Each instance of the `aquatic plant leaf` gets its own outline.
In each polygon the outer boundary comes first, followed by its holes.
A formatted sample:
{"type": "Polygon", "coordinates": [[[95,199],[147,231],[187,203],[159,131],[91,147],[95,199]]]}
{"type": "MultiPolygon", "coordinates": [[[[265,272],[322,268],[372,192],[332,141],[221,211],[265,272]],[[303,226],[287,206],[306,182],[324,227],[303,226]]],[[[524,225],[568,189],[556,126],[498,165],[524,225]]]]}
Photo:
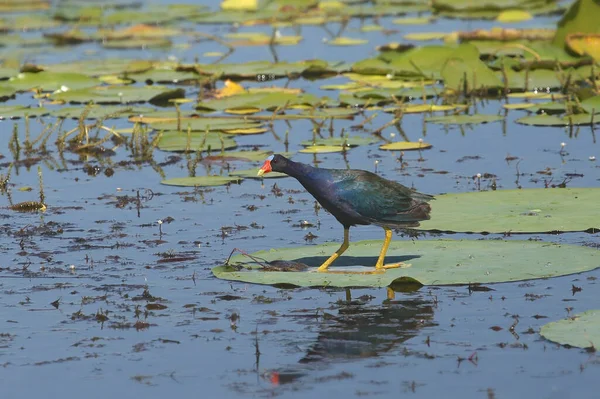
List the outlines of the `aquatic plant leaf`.
{"type": "Polygon", "coordinates": [[[50,112],[51,115],[62,118],[69,118],[78,119],[85,110],[86,112],[86,119],[104,119],[110,117],[109,119],[119,118],[150,113],[154,112],[154,108],[144,107],[137,107],[115,106],[93,104],[86,107],[64,107],[50,112]]]}
{"type": "Polygon", "coordinates": [[[0,120],[15,118],[21,118],[27,116],[33,117],[36,116],[46,115],[50,112],[46,108],[40,107],[33,107],[18,105],[0,105],[0,120]]]}
{"type": "Polygon", "coordinates": [[[401,151],[418,150],[422,150],[431,148],[432,146],[431,144],[424,142],[395,142],[386,144],[380,146],[379,149],[384,150],[397,150],[401,151]]]}
{"type": "Polygon", "coordinates": [[[600,310],[596,309],[573,315],[561,320],[548,323],[541,327],[540,331],[540,335],[550,341],[565,345],[582,348],[592,348],[597,349],[600,344],[600,310]]]}
{"type": "Polygon", "coordinates": [[[163,84],[198,84],[198,80],[203,80],[207,79],[192,72],[177,71],[173,69],[168,69],[164,68],[158,69],[154,68],[152,69],[141,73],[131,74],[126,74],[127,78],[133,79],[137,82],[144,82],[148,84],[156,83],[163,84]]]}
{"type": "Polygon", "coordinates": [[[72,90],[92,87],[100,84],[100,80],[78,73],[56,73],[43,71],[36,73],[20,73],[16,76],[10,78],[8,82],[14,88],[21,91],[36,89],[43,91],[54,91],[63,89],[72,90]]]}
{"type": "Polygon", "coordinates": [[[331,70],[328,62],[319,60],[306,60],[308,61],[288,62],[282,62],[274,63],[266,61],[257,61],[235,64],[195,64],[191,66],[182,66],[183,69],[192,69],[203,75],[217,75],[223,78],[246,78],[257,79],[257,76],[263,76],[267,79],[282,77],[290,75],[307,73],[318,74],[325,74],[331,70]]]}
{"type": "Polygon", "coordinates": [[[484,114],[475,114],[471,115],[463,114],[459,114],[457,115],[453,115],[437,116],[429,117],[425,118],[425,121],[430,123],[455,125],[474,124],[487,123],[504,120],[503,116],[498,115],[484,114]]]}
{"type": "Polygon", "coordinates": [[[0,101],[4,101],[13,96],[14,96],[17,91],[17,90],[12,87],[12,86],[4,84],[0,84],[0,101]]]}
{"type": "Polygon", "coordinates": [[[345,37],[337,37],[333,39],[328,41],[327,44],[335,46],[351,46],[367,44],[369,40],[353,38],[345,37]]]}
{"type": "Polygon", "coordinates": [[[301,142],[301,145],[306,146],[339,146],[346,145],[351,147],[353,146],[366,145],[375,143],[379,141],[376,137],[370,136],[365,137],[363,136],[351,136],[347,137],[340,137],[322,138],[318,138],[315,140],[306,140],[301,142]]]}
{"type": "Polygon", "coordinates": [[[597,17],[600,13],[600,4],[594,0],[577,0],[573,2],[557,24],[556,34],[552,42],[553,45],[561,49],[565,48],[566,41],[568,34],[581,33],[600,33],[600,26],[597,17]]]}
{"type": "Polygon", "coordinates": [[[526,21],[530,20],[534,17],[528,11],[515,9],[513,10],[507,10],[503,11],[497,16],[496,21],[504,23],[514,23],[526,21]]]}
{"type": "Polygon", "coordinates": [[[320,153],[329,153],[342,152],[351,148],[349,145],[345,147],[341,145],[310,145],[298,151],[301,153],[311,153],[315,154],[320,153]]]}
{"type": "Polygon", "coordinates": [[[57,64],[44,65],[44,70],[48,72],[63,73],[70,73],[76,71],[87,76],[93,76],[114,75],[140,73],[147,71],[155,67],[155,62],[148,60],[134,60],[125,58],[111,59],[97,59],[57,64]]]}
{"type": "Polygon", "coordinates": [[[260,122],[252,121],[248,121],[238,118],[195,118],[182,118],[179,124],[176,119],[174,120],[154,122],[149,123],[151,127],[156,130],[177,130],[180,124],[181,131],[185,132],[189,129],[195,132],[204,132],[208,130],[213,131],[220,131],[232,129],[257,128],[262,126],[260,122]]]}
{"type": "Polygon", "coordinates": [[[404,35],[404,39],[407,40],[422,41],[443,40],[447,34],[448,33],[440,32],[419,32],[415,33],[409,33],[404,35]]]}
{"type": "Polygon", "coordinates": [[[503,190],[439,195],[431,204],[431,219],[420,223],[418,229],[456,232],[519,233],[530,233],[584,231],[591,229],[600,229],[600,214],[596,211],[600,194],[600,188],[549,188],[541,189],[503,190]]]}
{"type": "Polygon", "coordinates": [[[299,43],[303,40],[303,36],[277,36],[274,38],[270,35],[259,32],[239,32],[227,34],[224,36],[229,39],[229,44],[233,46],[245,46],[268,45],[272,43],[276,45],[295,45],[299,43]]]}
{"type": "Polygon", "coordinates": [[[229,171],[229,175],[232,176],[259,180],[264,179],[281,178],[290,177],[284,173],[276,172],[270,172],[261,176],[257,176],[258,168],[250,168],[252,169],[235,170],[229,171]]]}
{"type": "Polygon", "coordinates": [[[535,88],[538,88],[543,90],[560,88],[563,84],[559,78],[559,76],[556,71],[551,70],[539,69],[527,71],[516,71],[510,68],[507,68],[503,71],[496,71],[495,74],[503,83],[506,78],[506,87],[507,87],[513,90],[523,90],[535,88]]]}
{"type": "Polygon", "coordinates": [[[147,102],[161,104],[168,104],[168,99],[181,98],[185,97],[185,91],[182,89],[172,89],[161,86],[154,85],[152,86],[119,86],[97,87],[53,93],[50,98],[54,100],[76,103],[89,103],[90,101],[101,104],[122,104],[140,102],[147,102]]]}
{"type": "Polygon", "coordinates": [[[187,132],[170,131],[166,131],[162,133],[157,146],[160,150],[167,151],[190,151],[194,152],[202,150],[206,152],[209,148],[213,151],[218,151],[234,148],[238,145],[231,137],[221,134],[212,132],[208,133],[198,132],[193,132],[188,136],[187,132]]]}
{"type": "Polygon", "coordinates": [[[199,103],[195,109],[209,111],[215,111],[252,109],[256,108],[264,110],[276,109],[287,104],[289,106],[297,104],[301,104],[316,105],[322,100],[317,97],[309,94],[296,95],[298,94],[280,92],[260,92],[258,93],[245,93],[220,99],[211,100],[199,103]]]}
{"type": "Polygon", "coordinates": [[[505,109],[512,110],[519,110],[532,108],[536,106],[536,104],[532,103],[512,103],[508,104],[504,104],[501,106],[505,109]]]}
{"type": "Polygon", "coordinates": [[[569,122],[558,116],[546,114],[541,114],[537,115],[532,115],[523,117],[516,120],[515,122],[521,124],[525,125],[538,126],[553,126],[558,127],[567,126],[569,122]]]}
{"type": "Polygon", "coordinates": [[[466,43],[458,46],[454,52],[450,55],[441,69],[441,74],[444,81],[445,88],[460,92],[465,90],[469,92],[483,88],[486,89],[499,88],[503,86],[502,82],[498,76],[484,63],[480,59],[480,55],[478,49],[472,44],[466,43]]]}
{"type": "Polygon", "coordinates": [[[217,186],[226,185],[232,183],[238,183],[243,179],[240,177],[216,176],[198,176],[194,177],[186,177],[166,179],[161,181],[161,184],[168,185],[176,186],[195,187],[202,187],[217,186]]]}
{"type": "MultiPolygon", "coordinates": [[[[584,272],[600,267],[596,249],[578,246],[533,241],[467,240],[397,240],[391,242],[386,258],[387,263],[404,262],[408,267],[390,269],[378,274],[352,274],[345,271],[373,271],[383,240],[351,242],[349,248],[329,269],[336,273],[319,273],[310,268],[308,272],[269,272],[260,270],[260,266],[242,255],[233,256],[229,265],[240,265],[251,270],[230,266],[218,266],[212,270],[216,278],[261,284],[313,287],[321,286],[340,287],[384,287],[396,282],[416,282],[426,285],[442,285],[480,283],[494,283],[552,277],[584,272]]],[[[311,267],[317,267],[338,249],[339,243],[330,243],[322,245],[308,245],[292,248],[282,248],[256,252],[251,255],[269,261],[284,260],[303,263],[311,267]]]]}
{"type": "Polygon", "coordinates": [[[586,99],[580,102],[580,106],[589,114],[600,114],[600,95],[596,96],[594,96],[586,99]]]}

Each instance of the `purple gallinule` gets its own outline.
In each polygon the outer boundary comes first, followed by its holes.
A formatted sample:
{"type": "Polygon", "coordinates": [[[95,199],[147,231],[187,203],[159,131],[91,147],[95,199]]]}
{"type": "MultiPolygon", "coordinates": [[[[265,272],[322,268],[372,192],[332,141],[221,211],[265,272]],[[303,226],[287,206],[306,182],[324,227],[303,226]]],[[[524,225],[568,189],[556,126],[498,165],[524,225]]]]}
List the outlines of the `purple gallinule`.
{"type": "Polygon", "coordinates": [[[259,176],[272,171],[281,172],[297,179],[312,196],[344,226],[344,238],[341,247],[319,267],[317,271],[325,271],[349,246],[349,230],[351,226],[372,224],[380,226],[385,230],[385,239],[375,267],[377,271],[401,266],[401,264],[384,265],[385,256],[392,238],[392,228],[417,227],[420,221],[430,219],[430,206],[428,202],[435,198],[430,195],[417,192],[394,181],[387,180],[373,173],[362,170],[331,169],[317,168],[301,163],[292,161],[277,154],[266,159],[262,167],[258,172],[259,176]]]}

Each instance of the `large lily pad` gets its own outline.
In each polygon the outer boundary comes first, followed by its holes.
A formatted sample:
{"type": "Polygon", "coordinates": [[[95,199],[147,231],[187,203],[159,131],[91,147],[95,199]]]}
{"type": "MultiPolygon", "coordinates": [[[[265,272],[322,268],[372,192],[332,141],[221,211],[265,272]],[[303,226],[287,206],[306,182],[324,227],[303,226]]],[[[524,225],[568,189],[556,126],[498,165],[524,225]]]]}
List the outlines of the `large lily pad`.
{"type": "Polygon", "coordinates": [[[562,345],[568,345],[581,348],[597,348],[600,343],[600,310],[591,310],[586,312],[575,315],[562,320],[548,323],[541,328],[540,333],[543,337],[551,341],[556,342],[562,345]]]}
{"type": "Polygon", "coordinates": [[[237,143],[232,138],[212,132],[207,133],[199,132],[193,132],[188,136],[188,132],[170,131],[165,131],[160,138],[158,144],[158,149],[165,151],[196,151],[200,150],[204,151],[208,151],[209,148],[213,150],[223,150],[233,148],[237,146],[237,143]]]}
{"type": "Polygon", "coordinates": [[[598,213],[598,198],[600,198],[600,188],[557,188],[547,189],[503,190],[440,195],[431,204],[431,220],[421,222],[419,229],[456,232],[519,233],[528,233],[582,231],[590,229],[600,229],[600,213],[598,213]]]}
{"type": "Polygon", "coordinates": [[[170,89],[166,87],[158,86],[143,86],[139,87],[133,86],[110,86],[108,87],[98,87],[76,90],[62,91],[51,95],[51,99],[75,103],[87,103],[91,101],[102,104],[105,103],[119,103],[123,104],[139,102],[147,102],[159,104],[167,103],[169,99],[177,98],[181,98],[185,96],[185,91],[182,89],[170,89]]]}
{"type": "Polygon", "coordinates": [[[21,73],[9,80],[10,85],[18,90],[23,90],[38,89],[42,91],[53,91],[61,89],[78,89],[87,88],[100,84],[98,80],[79,73],[64,73],[41,72],[37,73],[21,73]]]}
{"type": "Polygon", "coordinates": [[[476,124],[493,122],[503,120],[503,116],[498,115],[482,114],[475,114],[471,115],[465,114],[458,114],[456,115],[434,116],[425,118],[426,122],[438,124],[457,125],[476,124]]]}
{"type": "MultiPolygon", "coordinates": [[[[388,286],[395,282],[418,282],[424,285],[441,285],[479,283],[493,283],[526,280],[559,276],[592,270],[600,266],[597,250],[585,247],[530,241],[466,240],[438,240],[392,241],[386,257],[387,262],[402,262],[410,266],[401,268],[389,269],[379,274],[360,274],[347,271],[373,271],[383,240],[371,240],[352,243],[347,251],[328,269],[336,273],[318,273],[311,269],[301,272],[261,271],[254,261],[241,255],[233,257],[230,262],[231,266],[219,266],[213,269],[213,275],[222,279],[272,285],[358,287],[379,287],[388,286]]],[[[338,248],[339,244],[331,243],[317,246],[305,246],[257,252],[251,255],[268,261],[283,260],[303,263],[311,267],[317,267],[338,248]]]]}

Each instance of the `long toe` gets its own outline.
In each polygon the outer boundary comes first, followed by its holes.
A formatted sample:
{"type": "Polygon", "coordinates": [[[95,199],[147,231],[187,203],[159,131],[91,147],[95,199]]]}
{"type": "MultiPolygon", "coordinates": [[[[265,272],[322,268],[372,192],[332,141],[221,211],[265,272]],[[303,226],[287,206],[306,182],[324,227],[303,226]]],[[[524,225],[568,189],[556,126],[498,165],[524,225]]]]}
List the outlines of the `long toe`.
{"type": "Polygon", "coordinates": [[[377,270],[381,270],[397,268],[407,268],[411,266],[412,265],[407,263],[401,262],[398,263],[388,264],[382,266],[376,267],[377,270]]]}

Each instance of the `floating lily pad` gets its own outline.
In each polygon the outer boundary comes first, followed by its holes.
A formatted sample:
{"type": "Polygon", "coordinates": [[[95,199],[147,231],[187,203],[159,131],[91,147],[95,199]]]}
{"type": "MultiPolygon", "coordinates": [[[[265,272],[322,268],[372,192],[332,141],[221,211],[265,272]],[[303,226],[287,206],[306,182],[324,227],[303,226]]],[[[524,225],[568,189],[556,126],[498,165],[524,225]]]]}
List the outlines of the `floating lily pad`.
{"type": "Polygon", "coordinates": [[[54,100],[76,103],[88,103],[91,101],[101,104],[119,104],[123,104],[139,102],[149,102],[155,104],[161,104],[168,103],[168,99],[181,98],[185,96],[185,91],[182,89],[170,89],[166,87],[158,86],[122,86],[94,87],[92,88],[53,93],[50,97],[54,100]]]}
{"type": "Polygon", "coordinates": [[[405,40],[424,41],[439,40],[443,40],[447,33],[441,32],[420,32],[416,33],[409,33],[403,36],[405,40]]]}
{"type": "Polygon", "coordinates": [[[349,145],[345,147],[341,145],[310,145],[298,151],[301,153],[311,153],[315,154],[322,153],[329,153],[342,152],[350,148],[349,145]]]}
{"type": "Polygon", "coordinates": [[[329,45],[340,46],[351,46],[367,44],[369,40],[360,39],[345,37],[336,37],[336,38],[329,41],[328,42],[329,45]]]}
{"type": "Polygon", "coordinates": [[[27,116],[32,117],[37,116],[46,115],[50,112],[46,108],[40,107],[32,107],[16,105],[5,105],[0,107],[0,120],[15,118],[21,118],[27,116]]]}
{"type": "MultiPolygon", "coordinates": [[[[554,277],[592,270],[600,266],[596,249],[584,247],[532,241],[469,240],[434,240],[392,241],[386,257],[387,262],[404,262],[408,267],[391,269],[379,274],[352,274],[347,271],[364,271],[373,270],[382,244],[382,239],[350,243],[349,249],[328,269],[337,273],[303,272],[262,272],[255,262],[241,255],[233,256],[229,264],[241,266],[250,270],[232,266],[218,266],[212,270],[216,278],[261,284],[302,286],[306,287],[323,286],[346,287],[384,287],[396,282],[416,282],[426,285],[441,285],[479,283],[493,283],[554,277]]],[[[253,253],[252,256],[270,261],[283,260],[303,263],[311,267],[317,267],[339,248],[338,242],[323,245],[276,249],[253,253]]]]}
{"type": "Polygon", "coordinates": [[[431,148],[432,146],[431,144],[423,142],[395,142],[386,144],[380,146],[379,149],[384,150],[397,150],[401,151],[416,150],[422,150],[431,148]]]}
{"type": "Polygon", "coordinates": [[[258,168],[252,168],[250,169],[238,170],[230,171],[229,174],[231,176],[246,178],[251,179],[258,179],[256,180],[264,179],[281,178],[290,177],[284,173],[276,172],[272,172],[259,176],[257,175],[258,171],[258,168]]]}
{"type": "Polygon", "coordinates": [[[538,115],[532,115],[523,117],[516,120],[515,122],[521,124],[525,125],[540,126],[549,126],[560,127],[567,126],[569,123],[562,118],[558,116],[545,114],[540,114],[538,115]]]}
{"type": "Polygon", "coordinates": [[[180,127],[183,132],[185,132],[189,129],[195,132],[204,132],[208,130],[213,131],[220,131],[236,129],[258,128],[261,127],[260,122],[252,121],[246,121],[242,119],[234,118],[182,118],[179,123],[175,120],[153,122],[149,125],[156,130],[176,130],[180,127]]]}
{"type": "Polygon", "coordinates": [[[424,118],[426,122],[438,124],[458,125],[473,124],[477,124],[494,122],[504,120],[503,116],[498,115],[482,114],[474,114],[472,115],[461,114],[457,115],[437,116],[424,118]]]}
{"type": "Polygon", "coordinates": [[[513,10],[507,10],[503,11],[498,15],[496,19],[498,22],[509,23],[515,23],[520,22],[527,21],[533,18],[533,17],[528,11],[515,9],[513,10]]]}
{"type": "Polygon", "coordinates": [[[600,344],[600,310],[591,310],[578,314],[576,314],[565,319],[545,324],[540,331],[540,335],[549,340],[564,345],[582,348],[593,348],[597,349],[600,344]]]}
{"type": "Polygon", "coordinates": [[[360,136],[351,136],[349,137],[336,137],[321,139],[321,138],[314,140],[306,140],[301,142],[301,145],[306,146],[340,146],[344,145],[351,146],[355,146],[372,144],[380,140],[376,138],[371,136],[366,137],[360,136]]]}
{"type": "Polygon", "coordinates": [[[520,233],[530,233],[582,231],[593,229],[600,229],[600,215],[597,211],[600,188],[556,188],[554,189],[538,189],[504,190],[439,195],[431,204],[431,220],[423,221],[418,229],[455,232],[520,233]]]}
{"type": "Polygon", "coordinates": [[[220,99],[211,100],[199,103],[197,107],[198,110],[214,111],[235,110],[252,109],[265,110],[269,110],[284,106],[288,103],[288,106],[299,104],[303,104],[314,105],[319,103],[320,99],[316,96],[307,94],[299,95],[291,93],[279,92],[260,92],[258,93],[246,93],[220,99]]]}
{"type": "Polygon", "coordinates": [[[10,85],[18,90],[24,90],[38,89],[42,91],[54,91],[62,89],[60,88],[73,90],[96,86],[100,83],[98,80],[79,73],[64,73],[42,72],[36,73],[21,73],[16,76],[9,79],[10,85]]]}
{"type": "Polygon", "coordinates": [[[188,136],[187,132],[169,131],[165,131],[160,138],[158,144],[158,149],[165,151],[197,151],[199,150],[206,151],[210,148],[213,151],[235,148],[238,144],[233,139],[225,135],[212,132],[207,134],[202,132],[193,132],[188,136]]]}
{"type": "Polygon", "coordinates": [[[98,105],[94,104],[86,107],[66,107],[52,111],[50,114],[57,117],[64,118],[72,118],[77,119],[86,111],[86,119],[91,119],[120,118],[128,116],[144,114],[153,112],[154,108],[144,107],[132,107],[118,106],[98,105]]]}
{"type": "Polygon", "coordinates": [[[238,183],[243,179],[239,177],[217,176],[198,176],[196,177],[188,177],[174,178],[168,179],[161,181],[161,184],[168,185],[176,186],[195,187],[202,187],[217,186],[226,185],[232,183],[238,183]]]}

